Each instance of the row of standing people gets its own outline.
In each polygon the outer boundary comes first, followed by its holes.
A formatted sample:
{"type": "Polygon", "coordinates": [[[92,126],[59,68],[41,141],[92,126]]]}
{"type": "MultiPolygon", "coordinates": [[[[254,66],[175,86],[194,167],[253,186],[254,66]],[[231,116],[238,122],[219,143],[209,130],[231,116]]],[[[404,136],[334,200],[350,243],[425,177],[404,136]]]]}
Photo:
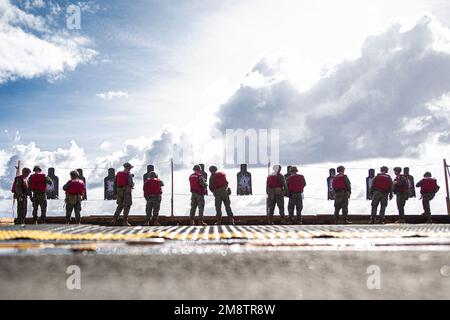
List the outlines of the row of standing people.
{"type": "MultiPolygon", "coordinates": [[[[128,163],[124,163],[124,170],[117,173],[114,185],[117,197],[117,207],[110,225],[116,225],[120,216],[123,211],[123,225],[129,226],[128,217],[132,204],[132,191],[134,187],[133,175],[131,173],[132,165],[128,163]]],[[[208,184],[199,165],[194,165],[193,172],[189,177],[189,181],[191,194],[190,213],[190,224],[206,225],[204,220],[205,196],[207,193],[208,184]],[[196,222],[195,215],[198,208],[198,218],[196,222]]],[[[211,175],[209,181],[209,188],[215,198],[216,216],[218,225],[222,224],[222,203],[232,225],[234,223],[234,217],[231,208],[230,194],[231,193],[226,176],[223,172],[219,172],[214,165],[209,168],[211,175]]],[[[162,188],[165,184],[158,177],[156,173],[152,171],[144,182],[143,189],[144,196],[146,200],[146,218],[145,225],[159,225],[158,219],[162,197],[162,188]]]]}
{"type": "MultiPolygon", "coordinates": [[[[291,166],[289,174],[284,177],[281,173],[281,166],[275,165],[272,173],[267,179],[267,194],[268,220],[269,224],[273,224],[273,218],[275,206],[278,206],[280,217],[285,218],[284,207],[284,196],[289,197],[288,208],[289,218],[288,222],[293,223],[302,224],[303,194],[303,190],[306,185],[304,175],[298,174],[298,170],[295,166],[291,166]],[[294,209],[296,209],[297,216],[294,216],[294,209]]],[[[402,170],[399,166],[394,168],[395,179],[392,179],[388,172],[388,168],[384,165],[374,178],[369,191],[372,201],[371,205],[372,209],[369,223],[373,224],[378,222],[384,224],[385,222],[385,213],[389,200],[393,199],[394,193],[396,196],[396,200],[399,217],[396,223],[405,223],[405,206],[406,202],[409,198],[410,184],[410,180],[406,174],[402,174],[402,170]],[[379,219],[377,222],[377,217],[378,207],[380,207],[379,214],[379,219]]],[[[338,174],[332,179],[332,188],[334,193],[335,223],[338,224],[340,212],[342,212],[343,222],[345,224],[351,223],[348,214],[348,208],[352,190],[350,180],[346,174],[344,166],[338,166],[337,169],[338,174]]],[[[415,186],[420,189],[423,208],[427,223],[432,223],[430,203],[440,188],[435,178],[433,178],[430,172],[426,172],[423,177],[415,186]]]]}
{"type": "MultiPolygon", "coordinates": [[[[33,208],[32,215],[34,224],[38,224],[38,210],[41,209],[41,223],[46,223],[47,199],[47,187],[52,184],[51,178],[44,174],[39,166],[34,166],[32,175],[30,168],[23,168],[21,174],[15,178],[11,190],[17,203],[17,219],[19,224],[24,224],[27,213],[28,198],[31,199],[33,208]]],[[[76,223],[80,223],[81,217],[81,203],[86,194],[86,187],[84,181],[81,179],[78,171],[75,170],[70,172],[71,179],[62,187],[66,194],[65,202],[66,212],[66,222],[69,222],[73,211],[75,213],[76,223]]]]}
{"type": "MultiPolygon", "coordinates": [[[[273,165],[273,171],[267,178],[266,183],[268,224],[273,224],[273,216],[277,205],[283,223],[302,224],[303,194],[306,183],[305,177],[298,173],[298,169],[294,166],[290,166],[289,173],[283,177],[280,165],[273,165]],[[284,200],[285,196],[289,198],[288,207],[288,219],[285,218],[285,211],[284,200]]],[[[382,207],[379,213],[380,223],[384,223],[385,209],[395,193],[399,217],[398,223],[405,223],[404,208],[409,197],[410,181],[407,176],[401,173],[402,169],[398,167],[394,168],[395,177],[394,181],[388,174],[388,168],[383,166],[373,181],[370,190],[372,198],[372,209],[370,223],[376,223],[378,206],[382,207]]],[[[45,224],[45,216],[47,204],[46,197],[46,186],[52,183],[51,179],[43,173],[39,166],[34,166],[34,173],[30,176],[31,170],[24,168],[21,175],[15,178],[12,189],[17,203],[18,223],[23,223],[25,219],[27,210],[27,197],[31,197],[33,204],[33,222],[37,223],[38,208],[41,207],[41,222],[45,224]]],[[[114,183],[117,199],[117,207],[110,225],[116,225],[119,217],[123,213],[123,225],[129,225],[128,217],[132,204],[132,191],[134,187],[133,175],[131,173],[133,166],[129,163],[124,163],[124,169],[116,174],[114,183]]],[[[190,221],[191,225],[206,225],[204,218],[205,197],[207,193],[208,183],[200,166],[195,165],[189,179],[191,195],[190,221]],[[198,208],[198,218],[196,222],[195,215],[198,208]]],[[[208,169],[211,173],[209,181],[209,188],[215,198],[216,217],[218,226],[222,223],[222,203],[224,206],[230,223],[234,225],[234,216],[232,211],[230,198],[231,192],[225,173],[218,171],[217,167],[212,166],[208,169]]],[[[151,172],[144,183],[143,191],[146,202],[146,220],[145,225],[159,225],[158,219],[162,197],[162,188],[164,184],[155,172],[151,172]]],[[[70,172],[71,179],[64,185],[63,189],[66,193],[66,222],[69,223],[73,210],[75,213],[75,221],[80,224],[81,214],[81,205],[86,193],[85,183],[80,179],[79,172],[75,170],[70,172]]],[[[339,215],[342,210],[343,223],[350,223],[348,216],[348,208],[351,191],[351,183],[342,165],[337,168],[338,173],[333,179],[332,186],[335,196],[334,202],[335,210],[335,222],[339,224],[339,215]]],[[[415,186],[421,188],[422,202],[427,222],[432,222],[431,217],[430,203],[439,189],[436,179],[432,178],[431,173],[426,172],[423,179],[415,186]]]]}

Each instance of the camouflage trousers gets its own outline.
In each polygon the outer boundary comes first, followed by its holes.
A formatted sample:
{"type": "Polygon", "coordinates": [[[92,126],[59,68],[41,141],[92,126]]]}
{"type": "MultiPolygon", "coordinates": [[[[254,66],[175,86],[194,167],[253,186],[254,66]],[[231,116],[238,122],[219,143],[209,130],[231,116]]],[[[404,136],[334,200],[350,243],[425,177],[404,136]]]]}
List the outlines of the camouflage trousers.
{"type": "Polygon", "coordinates": [[[342,215],[347,218],[348,214],[349,194],[348,192],[342,190],[338,190],[336,191],[335,192],[335,200],[334,204],[335,210],[334,214],[336,217],[339,216],[339,213],[342,209],[342,215]]]}
{"type": "Polygon", "coordinates": [[[45,192],[38,191],[34,191],[32,197],[32,203],[33,209],[32,214],[34,219],[37,219],[39,206],[41,209],[41,218],[44,219],[46,218],[47,206],[47,196],[45,192]]]}
{"type": "Polygon", "coordinates": [[[162,198],[159,194],[159,196],[147,196],[146,199],[146,219],[149,220],[153,217],[154,219],[158,218],[162,198]]]}
{"type": "Polygon", "coordinates": [[[435,196],[435,194],[433,193],[422,194],[422,203],[425,215],[427,218],[431,218],[431,213],[430,202],[435,196]]]}
{"type": "Polygon", "coordinates": [[[216,217],[219,219],[223,218],[222,217],[222,203],[223,203],[228,217],[233,217],[233,213],[231,207],[231,202],[230,197],[227,192],[227,188],[225,187],[214,192],[215,201],[216,217]]]}
{"type": "Polygon", "coordinates": [[[66,203],[66,221],[69,222],[73,211],[75,212],[75,217],[76,223],[80,223],[81,219],[81,212],[82,208],[81,205],[81,201],[80,201],[75,204],[66,203]]]}
{"type": "Polygon", "coordinates": [[[25,198],[16,199],[17,205],[17,223],[20,224],[24,224],[27,213],[27,197],[23,197],[25,198]]]}
{"type": "Polygon", "coordinates": [[[129,213],[132,205],[132,191],[131,187],[127,186],[128,187],[121,187],[117,188],[117,208],[114,214],[114,219],[116,219],[119,217],[123,209],[123,215],[126,220],[127,218],[129,213]]]}
{"type": "Polygon", "coordinates": [[[289,197],[288,208],[289,217],[292,219],[294,216],[294,209],[296,209],[297,213],[297,217],[300,218],[301,216],[302,211],[303,207],[303,202],[302,193],[291,193],[289,197]]]}
{"type": "Polygon", "coordinates": [[[190,218],[191,220],[194,219],[196,210],[198,206],[200,220],[201,219],[203,219],[205,203],[204,195],[199,194],[195,193],[192,193],[190,207],[191,205],[190,214],[190,218]]]}
{"type": "Polygon", "coordinates": [[[371,205],[372,209],[371,214],[374,218],[377,214],[378,206],[381,205],[380,212],[380,217],[384,217],[385,216],[385,212],[388,204],[388,199],[389,195],[390,194],[376,190],[373,192],[371,205]]]}
{"type": "Polygon", "coordinates": [[[407,199],[408,201],[409,196],[408,192],[404,192],[400,193],[397,193],[396,196],[396,201],[399,214],[399,216],[403,218],[405,214],[405,209],[404,209],[407,199]]]}
{"type": "Polygon", "coordinates": [[[284,200],[284,196],[283,195],[279,195],[273,194],[269,192],[269,194],[267,200],[268,215],[269,217],[273,217],[275,210],[275,206],[277,206],[278,207],[280,216],[283,217],[285,216],[284,200]]]}

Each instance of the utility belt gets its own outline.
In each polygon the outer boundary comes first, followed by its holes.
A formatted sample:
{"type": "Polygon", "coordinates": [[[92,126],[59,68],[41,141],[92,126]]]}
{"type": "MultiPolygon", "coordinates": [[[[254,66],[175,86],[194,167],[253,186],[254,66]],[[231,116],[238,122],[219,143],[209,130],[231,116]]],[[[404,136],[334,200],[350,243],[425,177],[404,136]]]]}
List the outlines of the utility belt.
{"type": "Polygon", "coordinates": [[[277,188],[269,188],[268,191],[268,196],[271,200],[272,199],[277,196],[282,196],[283,194],[283,189],[279,187],[275,187],[277,188]]]}
{"type": "Polygon", "coordinates": [[[74,194],[73,195],[67,194],[65,200],[66,204],[69,204],[73,206],[79,203],[81,203],[82,199],[82,195],[74,194]]]}

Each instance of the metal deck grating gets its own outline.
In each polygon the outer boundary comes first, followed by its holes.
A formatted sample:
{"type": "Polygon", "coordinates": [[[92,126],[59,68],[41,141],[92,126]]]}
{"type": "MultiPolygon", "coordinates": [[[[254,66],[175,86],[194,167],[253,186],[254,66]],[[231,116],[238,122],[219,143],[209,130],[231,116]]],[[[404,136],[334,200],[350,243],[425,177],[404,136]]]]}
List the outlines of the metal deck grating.
{"type": "Polygon", "coordinates": [[[364,225],[329,226],[325,225],[305,226],[268,226],[264,225],[246,226],[188,226],[110,227],[91,225],[31,225],[26,227],[16,226],[0,226],[0,240],[4,241],[21,239],[55,241],[62,240],[86,240],[97,241],[110,240],[114,241],[153,238],[163,238],[168,240],[189,241],[217,241],[233,239],[254,240],[299,240],[325,238],[344,239],[353,239],[420,238],[450,238],[450,226],[446,225],[376,225],[372,226],[364,225]]]}

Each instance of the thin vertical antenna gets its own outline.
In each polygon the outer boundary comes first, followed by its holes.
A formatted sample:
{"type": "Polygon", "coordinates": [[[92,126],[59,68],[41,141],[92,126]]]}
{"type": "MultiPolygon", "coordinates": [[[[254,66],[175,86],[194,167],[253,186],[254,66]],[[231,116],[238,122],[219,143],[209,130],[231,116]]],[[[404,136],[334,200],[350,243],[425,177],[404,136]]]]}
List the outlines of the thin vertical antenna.
{"type": "Polygon", "coordinates": [[[449,172],[449,167],[446,162],[446,159],[443,159],[444,168],[444,172],[446,188],[446,199],[447,211],[450,216],[450,203],[449,186],[449,181],[448,181],[450,173],[449,172]]]}
{"type": "Polygon", "coordinates": [[[173,158],[171,158],[171,215],[173,218],[174,214],[174,173],[173,158]]]}

